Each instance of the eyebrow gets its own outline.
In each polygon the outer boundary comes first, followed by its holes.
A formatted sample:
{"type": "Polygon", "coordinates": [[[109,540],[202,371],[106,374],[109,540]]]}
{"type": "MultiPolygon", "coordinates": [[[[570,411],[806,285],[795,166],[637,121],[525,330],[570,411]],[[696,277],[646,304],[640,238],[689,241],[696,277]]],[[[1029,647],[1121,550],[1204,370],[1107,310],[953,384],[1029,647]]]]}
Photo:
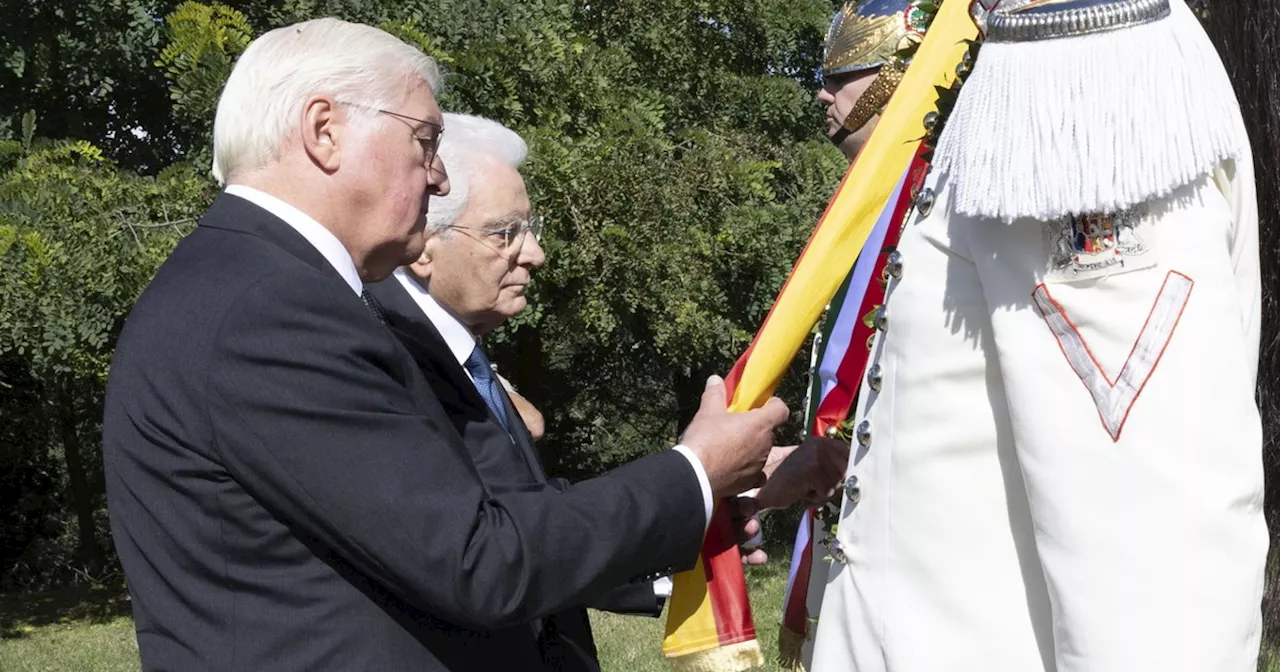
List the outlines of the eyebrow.
{"type": "Polygon", "coordinates": [[[513,211],[492,221],[490,226],[508,226],[521,223],[526,219],[520,212],[513,211]]]}

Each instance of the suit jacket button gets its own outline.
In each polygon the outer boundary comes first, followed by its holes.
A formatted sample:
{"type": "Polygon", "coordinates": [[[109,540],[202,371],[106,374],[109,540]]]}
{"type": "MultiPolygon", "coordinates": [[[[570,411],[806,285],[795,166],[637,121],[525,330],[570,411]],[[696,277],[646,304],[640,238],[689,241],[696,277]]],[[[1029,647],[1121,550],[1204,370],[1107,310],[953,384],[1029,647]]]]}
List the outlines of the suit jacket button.
{"type": "Polygon", "coordinates": [[[868,371],[867,380],[868,385],[873,391],[878,392],[881,390],[883,382],[883,374],[881,366],[877,363],[872,366],[868,371]]]}

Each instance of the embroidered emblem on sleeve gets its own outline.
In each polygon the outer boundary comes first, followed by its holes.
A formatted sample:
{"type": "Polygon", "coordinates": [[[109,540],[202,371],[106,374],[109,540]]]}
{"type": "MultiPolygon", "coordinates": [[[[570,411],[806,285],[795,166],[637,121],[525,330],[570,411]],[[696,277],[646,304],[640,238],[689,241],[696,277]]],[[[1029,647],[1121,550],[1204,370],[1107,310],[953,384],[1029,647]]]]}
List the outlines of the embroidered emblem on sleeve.
{"type": "Polygon", "coordinates": [[[1153,236],[1146,225],[1146,208],[1141,207],[1113,214],[1100,214],[1070,215],[1045,226],[1045,242],[1050,256],[1045,281],[1050,283],[1080,281],[1153,267],[1157,262],[1153,236]]]}
{"type": "Polygon", "coordinates": [[[1168,345],[1189,299],[1194,283],[1188,276],[1170,270],[1144,325],[1119,375],[1114,382],[1109,378],[1064,310],[1051,296],[1046,285],[1039,285],[1033,293],[1034,303],[1056,338],[1071,367],[1080,378],[1093,399],[1105,428],[1114,441],[1118,440],[1129,413],[1168,345]]]}

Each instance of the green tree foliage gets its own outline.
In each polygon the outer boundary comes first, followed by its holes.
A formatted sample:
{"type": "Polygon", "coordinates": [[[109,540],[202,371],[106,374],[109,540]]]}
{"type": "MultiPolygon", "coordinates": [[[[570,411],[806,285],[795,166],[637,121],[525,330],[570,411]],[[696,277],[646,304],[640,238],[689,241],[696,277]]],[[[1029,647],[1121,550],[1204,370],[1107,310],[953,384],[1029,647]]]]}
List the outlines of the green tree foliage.
{"type": "Polygon", "coordinates": [[[175,115],[182,119],[195,140],[186,157],[189,162],[202,165],[211,163],[212,155],[208,148],[208,139],[212,134],[212,114],[223,86],[233,67],[236,57],[245,50],[252,39],[252,30],[243,14],[223,5],[205,5],[195,2],[183,2],[166,20],[167,43],[161,52],[156,65],[163,68],[167,77],[175,115]]]}
{"type": "Polygon", "coordinates": [[[41,118],[41,132],[49,138],[91,140],[123,166],[155,169],[171,163],[186,135],[172,113],[170,101],[161,93],[164,88],[164,74],[153,65],[162,40],[162,3],[152,0],[56,0],[45,2],[5,0],[0,4],[0,114],[0,137],[15,135],[21,114],[34,109],[41,118]]]}
{"type": "Polygon", "coordinates": [[[73,541],[24,566],[25,579],[43,579],[51,571],[75,569],[94,573],[102,568],[100,423],[102,394],[115,339],[131,306],[158,266],[184,232],[191,229],[200,208],[210,195],[208,182],[185,168],[173,168],[152,179],[116,169],[98,148],[85,141],[62,141],[17,147],[7,142],[4,171],[0,174],[0,395],[4,399],[5,441],[0,452],[0,471],[13,487],[4,495],[22,516],[15,527],[4,528],[6,564],[19,563],[32,543],[39,545],[40,537],[61,534],[59,510],[72,514],[61,518],[73,541]]]}
{"type": "MultiPolygon", "coordinates": [[[[435,47],[452,61],[442,102],[447,109],[490,116],[514,127],[531,143],[531,156],[525,172],[537,207],[547,218],[547,265],[535,274],[534,309],[496,336],[503,344],[496,358],[548,417],[547,457],[563,474],[586,475],[658,448],[693,414],[706,375],[725,372],[749,342],[847,163],[820,136],[819,108],[812,102],[821,38],[832,9],[830,1],[660,2],[569,3],[552,0],[504,3],[456,0],[400,5],[404,18],[426,26],[435,47]]],[[[800,376],[793,376],[786,395],[795,403],[800,399],[800,376]]]]}
{"type": "MultiPolygon", "coordinates": [[[[10,441],[0,455],[15,491],[14,507],[30,514],[0,533],[16,549],[1,567],[35,567],[30,549],[51,536],[70,541],[58,562],[94,567],[102,542],[98,410],[111,348],[128,309],[164,256],[216,193],[207,176],[211,122],[222,83],[252,36],[294,21],[330,15],[380,26],[437,58],[446,68],[443,108],[492,117],[518,130],[532,145],[526,173],[536,208],[547,217],[548,264],[535,275],[532,308],[493,337],[495,358],[550,420],[546,450],[557,472],[585,476],[669,443],[695,409],[706,374],[725,372],[750,340],[846,165],[821,137],[820,110],[812,101],[822,33],[834,4],[829,0],[624,0],[602,4],[559,0],[306,0],[205,3],[150,0],[91,0],[81,3],[16,3],[0,43],[14,57],[0,73],[0,179],[0,393],[4,416],[22,418],[1,430],[10,441]]],[[[797,407],[804,387],[796,374],[786,394],[797,407]]]]}
{"type": "MultiPolygon", "coordinates": [[[[128,310],[165,256],[217,193],[207,175],[213,106],[234,60],[255,34],[300,20],[331,15],[382,27],[437,58],[447,69],[443,108],[492,117],[518,130],[532,146],[525,172],[537,210],[546,215],[548,264],[535,275],[531,309],[493,336],[494,357],[550,421],[545,448],[554,470],[573,477],[594,473],[670,442],[696,406],[705,375],[725,372],[750,340],[846,165],[840,154],[821,139],[820,109],[813,102],[823,32],[837,0],[228,0],[223,4],[153,0],[0,0],[0,317],[0,508],[0,582],[33,582],[65,578],[67,567],[95,570],[104,563],[100,436],[101,401],[112,348],[128,310]]],[[[783,384],[782,395],[798,410],[804,383],[797,367],[783,384]]]]}

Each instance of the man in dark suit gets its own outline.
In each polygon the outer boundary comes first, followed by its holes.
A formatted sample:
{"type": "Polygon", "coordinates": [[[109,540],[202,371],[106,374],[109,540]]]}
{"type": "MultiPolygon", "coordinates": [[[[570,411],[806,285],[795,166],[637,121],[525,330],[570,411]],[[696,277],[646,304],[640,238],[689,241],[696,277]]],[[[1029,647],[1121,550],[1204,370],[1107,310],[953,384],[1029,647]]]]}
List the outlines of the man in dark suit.
{"type": "MultiPolygon", "coordinates": [[[[387,324],[413,356],[470,450],[486,486],[495,493],[518,490],[549,482],[530,435],[512,398],[505,392],[478,339],[527,308],[525,292],[533,271],[546,260],[540,244],[541,225],[530,213],[530,202],[519,167],[527,156],[527,146],[517,134],[494,121],[467,115],[445,114],[445,125],[450,129],[438,152],[450,169],[451,191],[435,201],[427,219],[426,245],[420,259],[396,271],[390,279],[368,286],[387,315],[387,324]]],[[[575,608],[528,626],[537,632],[546,670],[599,670],[585,609],[575,608]]],[[[665,576],[656,582],[621,586],[586,603],[589,607],[617,612],[658,616],[672,584],[665,576]]],[[[827,489],[842,475],[848,445],[838,443],[828,454],[827,489]]],[[[785,477],[772,481],[763,499],[768,506],[790,505],[778,490],[785,477]]],[[[791,474],[791,480],[803,479],[807,489],[816,486],[823,473],[791,474]]],[[[802,461],[798,455],[789,466],[793,473],[802,461]]],[[[565,481],[551,480],[555,488],[568,486],[565,481]]]]}
{"type": "Polygon", "coordinates": [[[421,255],[428,196],[447,193],[448,179],[435,153],[442,126],[433,92],[439,76],[431,59],[380,30],[324,18],[270,32],[256,40],[239,60],[220,99],[214,134],[216,174],[230,185],[162,267],[135,307],[119,339],[108,384],[103,447],[113,537],[130,585],[143,670],[536,670],[544,663],[531,629],[516,627],[581,604],[617,586],[693,566],[712,502],[756,483],[786,406],[775,400],[762,410],[732,415],[724,410],[724,385],[710,379],[701,409],[677,446],[564,490],[540,484],[498,493],[486,486],[470,449],[412,357],[378,318],[382,310],[362,288],[421,255]]]}
{"type": "MultiPolygon", "coordinates": [[[[528,151],[520,136],[492,121],[465,115],[445,114],[449,135],[442,141],[439,154],[451,171],[451,193],[436,200],[428,217],[427,246],[421,258],[368,288],[386,312],[388,325],[413,356],[470,450],[485,486],[493,493],[517,491],[549,484],[564,489],[568,482],[547,478],[530,433],[511,398],[500,383],[477,339],[527,306],[523,293],[532,269],[543,262],[538,223],[530,220],[530,203],[518,168],[528,151]],[[437,300],[427,288],[431,277],[441,299],[437,300]]],[[[534,632],[547,670],[599,670],[599,665],[585,609],[577,607],[524,626],[534,632]]],[[[665,577],[657,582],[640,582],[619,586],[585,602],[590,607],[622,613],[659,616],[671,582],[665,577]]]]}

